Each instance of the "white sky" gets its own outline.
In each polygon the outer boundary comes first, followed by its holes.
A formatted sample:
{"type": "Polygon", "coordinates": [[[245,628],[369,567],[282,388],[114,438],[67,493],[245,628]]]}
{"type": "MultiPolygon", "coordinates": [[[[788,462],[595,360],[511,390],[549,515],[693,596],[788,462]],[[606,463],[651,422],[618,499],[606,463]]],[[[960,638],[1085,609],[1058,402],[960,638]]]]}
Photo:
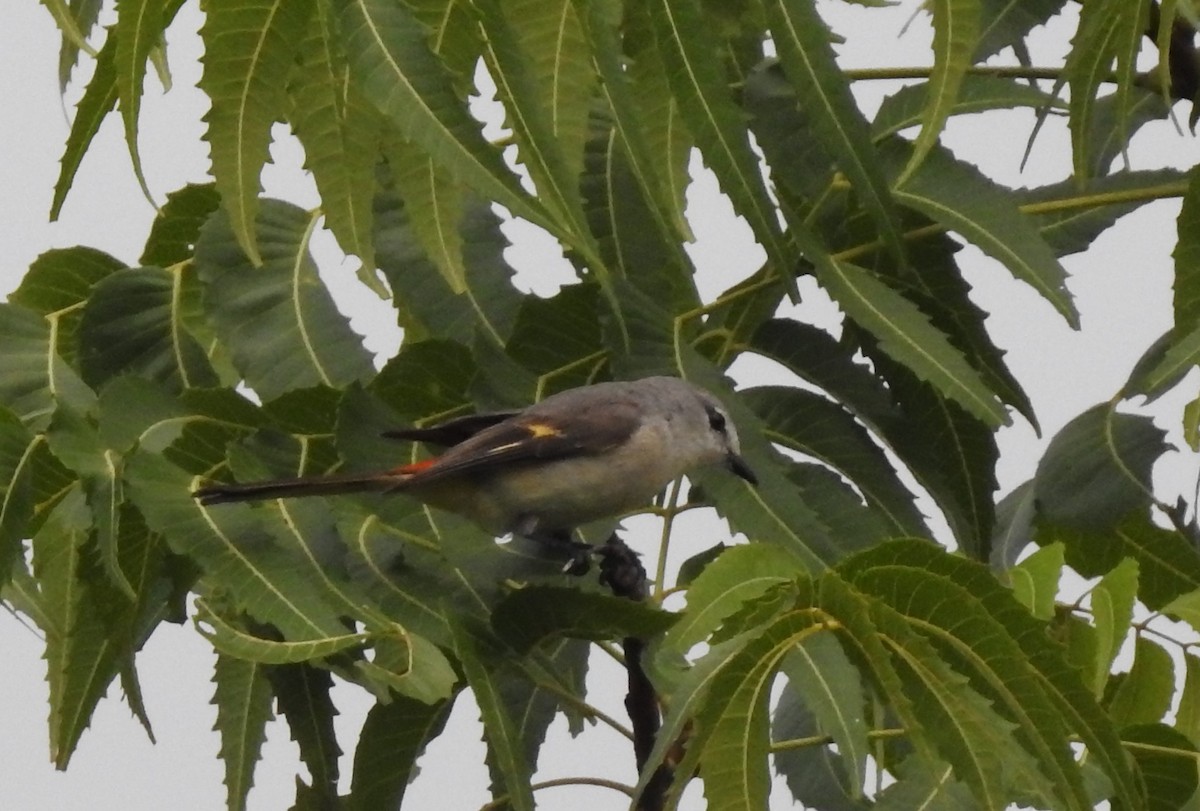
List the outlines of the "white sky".
{"type": "MultiPolygon", "coordinates": [[[[65,775],[50,767],[46,727],[47,699],[40,639],[10,616],[0,614],[0,720],[0,780],[9,809],[149,811],[162,808],[213,809],[225,806],[212,705],[211,652],[191,627],[161,626],[138,659],[145,700],[159,740],[151,746],[115,689],[101,704],[65,775]]],[[[1169,324],[1171,263],[1177,200],[1148,205],[1099,239],[1090,252],[1065,259],[1084,324],[1081,332],[1072,333],[1038,296],[973,248],[965,251],[977,302],[994,315],[988,323],[1017,377],[1029,390],[1045,433],[1039,440],[1023,422],[1002,433],[1001,486],[1006,491],[1030,476],[1040,450],[1064,422],[1117,390],[1140,354],[1169,324]]],[[[7,67],[0,74],[0,102],[9,113],[0,135],[0,295],[13,289],[34,257],[53,246],[90,245],[134,264],[154,214],[134,182],[118,118],[110,116],[84,162],[59,223],[46,221],[68,123],[56,89],[57,34],[45,8],[28,1],[9,5],[0,37],[7,67]]],[[[205,101],[194,85],[199,77],[196,4],[188,4],[171,30],[170,57],[175,87],[164,99],[151,76],[142,122],[141,155],[156,200],[189,181],[204,181],[208,150],[200,139],[205,101]]],[[[1048,125],[1023,176],[1017,172],[1031,117],[1004,113],[955,123],[946,138],[957,154],[1011,185],[1038,185],[1064,178],[1068,169],[1065,126],[1048,125]]],[[[426,772],[411,789],[406,808],[475,808],[487,801],[482,755],[473,709],[464,703],[422,762],[426,772]]],[[[742,224],[731,221],[727,204],[702,180],[690,199],[702,289],[715,290],[757,265],[758,252],[742,224]]],[[[929,36],[923,17],[899,40],[899,31],[918,4],[908,0],[891,12],[836,6],[854,24],[842,30],[874,31],[875,37],[840,48],[847,65],[923,64],[929,36]]],[[[608,734],[597,757],[595,731],[572,743],[557,724],[539,777],[596,774],[600,763],[606,776],[631,781],[631,755],[625,743],[608,734]]],[[[325,260],[322,271],[374,351],[390,355],[398,341],[390,306],[354,291],[351,265],[325,260]]],[[[249,804],[252,809],[286,809],[292,802],[298,762],[283,723],[271,728],[249,804]]],[[[1131,151],[1136,169],[1200,163],[1197,139],[1178,136],[1169,123],[1155,123],[1138,136],[1131,151]]],[[[317,201],[310,181],[302,176],[300,151],[291,145],[278,148],[264,178],[268,192],[308,207],[317,201]]],[[[540,291],[563,281],[563,275],[538,276],[547,263],[544,240],[530,239],[527,230],[509,259],[526,271],[522,283],[540,291]]],[[[584,788],[539,793],[540,808],[614,808],[622,801],[604,790],[584,788]]],[[[370,701],[354,687],[337,691],[339,740],[352,744],[370,701]]],[[[1165,492],[1192,492],[1195,460],[1180,455],[1155,471],[1165,492]]],[[[1160,401],[1162,425],[1178,437],[1176,414],[1197,388],[1195,375],[1183,390],[1160,401]]],[[[602,668],[606,707],[620,718],[621,670],[595,659],[602,668]]],[[[738,368],[743,381],[763,382],[776,373],[764,365],[744,364],[738,368]]],[[[1061,27],[1043,41],[1061,50],[1066,40],[1061,27]]],[[[1035,50],[1035,64],[1052,64],[1053,53],[1035,50]]],[[[694,786],[689,807],[704,807],[694,786]]],[[[703,531],[722,533],[721,527],[710,521],[703,531]]],[[[341,771],[349,778],[348,755],[341,771]]]]}

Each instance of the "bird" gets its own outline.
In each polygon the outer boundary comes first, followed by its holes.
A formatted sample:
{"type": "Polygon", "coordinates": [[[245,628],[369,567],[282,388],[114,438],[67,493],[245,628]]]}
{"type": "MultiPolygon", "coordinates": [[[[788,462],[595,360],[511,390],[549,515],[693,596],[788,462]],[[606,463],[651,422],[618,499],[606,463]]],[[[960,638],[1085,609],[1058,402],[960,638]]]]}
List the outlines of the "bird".
{"type": "Polygon", "coordinates": [[[658,376],[628,381],[601,382],[561,391],[522,410],[467,416],[429,427],[392,430],[383,436],[449,446],[441,455],[381,471],[266,480],[243,483],[212,483],[195,490],[192,495],[202,505],[365,492],[405,494],[434,507],[464,516],[497,538],[513,533],[532,538],[561,537],[590,522],[620,516],[645,506],[673,480],[704,467],[722,466],[753,485],[757,477],[742,457],[736,429],[723,404],[709,391],[676,377],[658,376]]]}

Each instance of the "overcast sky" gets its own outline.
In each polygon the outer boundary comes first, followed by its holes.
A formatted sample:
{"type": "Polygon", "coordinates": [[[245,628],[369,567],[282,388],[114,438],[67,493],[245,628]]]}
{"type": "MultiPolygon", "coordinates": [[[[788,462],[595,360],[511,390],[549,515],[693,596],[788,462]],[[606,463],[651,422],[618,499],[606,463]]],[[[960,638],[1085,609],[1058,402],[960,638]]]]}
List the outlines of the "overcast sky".
{"type": "MultiPolygon", "coordinates": [[[[0,615],[0,712],[5,732],[0,738],[0,784],[5,786],[6,807],[17,809],[215,809],[225,804],[211,696],[211,652],[190,626],[161,626],[137,660],[145,699],[159,742],[151,746],[116,689],[102,702],[65,775],[50,767],[46,727],[47,697],[40,639],[14,617],[0,615]]],[[[1042,299],[972,248],[965,251],[977,302],[995,315],[988,323],[1018,379],[1026,385],[1046,433],[1040,439],[1022,422],[1002,432],[1001,486],[1006,491],[1030,476],[1040,449],[1067,420],[1114,393],[1142,351],[1169,325],[1171,251],[1178,201],[1166,201],[1144,207],[1098,241],[1089,253],[1065,259],[1084,328],[1073,334],[1042,299]]],[[[11,292],[34,257],[52,247],[88,244],[135,264],[154,213],[134,182],[118,119],[110,116],[90,150],[58,224],[46,221],[68,123],[55,78],[58,38],[46,9],[30,0],[8,5],[0,40],[7,67],[0,74],[0,101],[9,113],[0,133],[0,240],[0,294],[11,292]]],[[[155,200],[186,183],[205,180],[208,148],[200,139],[205,101],[196,88],[199,14],[194,3],[185,6],[169,35],[174,88],[164,98],[151,75],[142,120],[141,155],[155,200]]],[[[958,154],[1012,185],[1038,185],[1064,178],[1069,168],[1065,126],[1048,125],[1023,176],[1017,172],[1031,118],[1021,113],[976,118],[952,125],[946,141],[958,154]]],[[[474,710],[462,701],[444,738],[431,748],[407,808],[475,808],[487,800],[485,773],[463,765],[483,762],[474,710]]],[[[704,292],[713,292],[757,266],[761,253],[705,177],[694,188],[689,213],[702,242],[694,247],[704,292]]],[[[902,38],[899,32],[919,3],[907,0],[888,14],[838,6],[838,12],[861,21],[844,30],[872,30],[874,39],[841,49],[847,65],[920,64],[927,62],[928,28],[920,17],[902,38]]],[[[323,273],[370,348],[387,358],[400,340],[389,305],[355,288],[352,263],[339,262],[327,236],[319,246],[323,273]]],[[[595,740],[570,743],[558,733],[544,756],[542,777],[598,773],[597,763],[605,775],[631,781],[631,755],[622,740],[602,741],[605,757],[595,757],[595,740]]],[[[272,725],[249,806],[265,811],[290,807],[298,763],[282,723],[272,725]]],[[[1131,153],[1136,169],[1200,163],[1200,149],[1192,136],[1180,137],[1168,123],[1155,123],[1136,139],[1131,153]]],[[[523,271],[520,284],[546,294],[568,279],[568,272],[527,229],[510,233],[518,242],[509,259],[523,271]]],[[[316,205],[315,190],[303,174],[299,149],[290,143],[278,146],[263,179],[269,193],[306,206],[316,205]]],[[[541,808],[619,808],[619,799],[595,788],[539,793],[541,808]]],[[[345,747],[354,740],[369,703],[364,693],[355,688],[339,690],[339,737],[345,747]]],[[[1192,492],[1195,459],[1180,455],[1155,471],[1166,492],[1192,492]]],[[[601,662],[609,709],[619,715],[621,672],[601,662]]],[[[743,383],[768,381],[777,373],[763,364],[742,364],[736,369],[743,383]]],[[[1042,39],[1058,45],[1035,55],[1035,64],[1049,64],[1067,41],[1061,28],[1042,39]]],[[[1159,403],[1160,413],[1175,415],[1197,386],[1193,385],[1159,403]]],[[[829,319],[834,311],[813,295],[805,317],[829,319]]],[[[869,113],[889,85],[865,89],[869,113]]],[[[728,530],[710,519],[703,531],[719,536],[728,530]]],[[[1174,415],[1162,424],[1178,436],[1174,415]]]]}

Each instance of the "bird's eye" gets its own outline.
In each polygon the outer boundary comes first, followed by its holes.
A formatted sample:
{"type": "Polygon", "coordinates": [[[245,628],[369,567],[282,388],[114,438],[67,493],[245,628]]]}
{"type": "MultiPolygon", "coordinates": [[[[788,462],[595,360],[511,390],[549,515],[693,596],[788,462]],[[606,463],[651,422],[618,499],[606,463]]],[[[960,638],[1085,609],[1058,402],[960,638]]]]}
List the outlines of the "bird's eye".
{"type": "Polygon", "coordinates": [[[710,427],[713,431],[723,434],[726,429],[726,418],[721,412],[714,409],[708,409],[708,419],[710,427]]]}

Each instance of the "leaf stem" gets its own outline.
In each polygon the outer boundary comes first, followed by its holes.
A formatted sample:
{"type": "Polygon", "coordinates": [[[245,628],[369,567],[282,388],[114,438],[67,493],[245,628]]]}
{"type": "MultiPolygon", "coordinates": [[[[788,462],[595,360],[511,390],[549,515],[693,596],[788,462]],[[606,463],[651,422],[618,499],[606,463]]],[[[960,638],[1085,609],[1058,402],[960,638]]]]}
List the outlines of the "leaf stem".
{"type": "MultiPolygon", "coordinates": [[[[830,744],[834,742],[831,735],[816,735],[774,742],[770,746],[770,752],[777,752],[830,744]]],[[[876,730],[868,730],[867,735],[868,740],[881,740],[906,736],[909,732],[903,728],[885,728],[876,730]]]]}
{"type": "MultiPolygon", "coordinates": [[[[534,791],[557,787],[586,785],[607,788],[624,794],[632,799],[634,795],[634,788],[616,781],[595,777],[566,777],[562,778],[556,778],[532,784],[530,788],[534,791]]],[[[491,801],[480,807],[480,811],[495,811],[506,806],[511,798],[506,794],[495,798],[491,801]]]]}

